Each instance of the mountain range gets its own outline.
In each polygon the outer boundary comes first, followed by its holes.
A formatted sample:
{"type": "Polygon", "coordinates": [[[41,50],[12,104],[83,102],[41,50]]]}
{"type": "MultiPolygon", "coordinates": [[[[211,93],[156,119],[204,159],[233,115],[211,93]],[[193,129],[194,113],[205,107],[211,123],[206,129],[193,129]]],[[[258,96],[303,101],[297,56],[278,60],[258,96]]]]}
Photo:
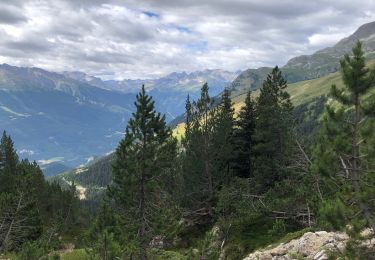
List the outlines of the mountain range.
{"type": "Polygon", "coordinates": [[[206,81],[210,87],[210,94],[214,96],[217,95],[235,79],[240,73],[240,71],[232,72],[217,69],[215,70],[209,70],[197,71],[189,73],[185,72],[174,72],[164,77],[153,79],[138,79],[134,80],[130,79],[120,80],[108,80],[104,81],[99,78],[91,76],[81,72],[65,72],[63,73],[66,77],[104,89],[112,91],[117,91],[128,94],[131,93],[136,94],[139,90],[141,85],[145,85],[148,92],[154,99],[157,107],[160,112],[166,114],[167,121],[173,120],[182,113],[184,112],[186,95],[187,97],[188,93],[193,100],[199,97],[201,87],[206,81]]]}
{"type": "Polygon", "coordinates": [[[79,72],[72,72],[56,73],[37,68],[31,68],[17,67],[4,64],[0,67],[0,119],[3,127],[12,137],[15,142],[20,157],[26,157],[32,160],[37,160],[47,175],[52,175],[57,172],[86,163],[92,156],[105,154],[115,149],[118,142],[122,137],[127,122],[133,110],[135,94],[144,83],[149,92],[155,99],[157,108],[163,113],[167,114],[167,120],[173,119],[175,115],[183,114],[187,93],[194,98],[199,94],[200,87],[205,81],[212,85],[211,95],[218,94],[238,74],[219,70],[208,70],[190,73],[173,73],[160,79],[140,80],[105,81],[79,72]]]}

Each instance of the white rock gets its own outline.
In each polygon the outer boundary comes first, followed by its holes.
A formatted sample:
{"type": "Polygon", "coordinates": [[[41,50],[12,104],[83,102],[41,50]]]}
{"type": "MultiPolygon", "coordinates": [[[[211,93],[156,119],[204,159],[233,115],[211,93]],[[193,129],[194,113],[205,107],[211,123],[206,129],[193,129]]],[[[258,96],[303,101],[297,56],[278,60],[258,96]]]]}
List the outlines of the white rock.
{"type": "Polygon", "coordinates": [[[324,249],[320,251],[314,256],[314,258],[312,259],[317,260],[324,260],[328,259],[328,258],[324,249]]]}
{"type": "Polygon", "coordinates": [[[249,260],[255,260],[262,259],[267,260],[269,259],[274,260],[278,260],[291,259],[290,255],[296,254],[309,259],[323,260],[327,259],[327,255],[325,254],[325,250],[335,249],[334,250],[340,249],[341,250],[345,248],[345,244],[349,237],[344,233],[338,233],[332,232],[320,231],[318,232],[308,232],[298,239],[292,240],[287,243],[278,245],[272,248],[267,247],[266,249],[256,251],[244,259],[249,260]]]}

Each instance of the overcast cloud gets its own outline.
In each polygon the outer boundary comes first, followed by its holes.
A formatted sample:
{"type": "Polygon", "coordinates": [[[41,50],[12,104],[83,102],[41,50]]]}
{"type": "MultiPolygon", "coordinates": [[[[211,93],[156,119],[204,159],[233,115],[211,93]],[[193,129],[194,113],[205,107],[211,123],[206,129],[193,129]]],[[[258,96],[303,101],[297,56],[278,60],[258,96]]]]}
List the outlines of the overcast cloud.
{"type": "Polygon", "coordinates": [[[35,66],[54,71],[75,70],[81,71],[104,78],[141,78],[158,77],[176,71],[191,71],[216,68],[234,71],[265,66],[284,65],[289,58],[302,54],[310,54],[319,49],[332,45],[340,39],[351,34],[361,25],[375,20],[375,0],[360,1],[348,0],[314,0],[310,1],[290,0],[132,0],[125,1],[109,0],[55,0],[51,1],[35,0],[15,0],[0,2],[0,62],[20,66],[35,66]]]}

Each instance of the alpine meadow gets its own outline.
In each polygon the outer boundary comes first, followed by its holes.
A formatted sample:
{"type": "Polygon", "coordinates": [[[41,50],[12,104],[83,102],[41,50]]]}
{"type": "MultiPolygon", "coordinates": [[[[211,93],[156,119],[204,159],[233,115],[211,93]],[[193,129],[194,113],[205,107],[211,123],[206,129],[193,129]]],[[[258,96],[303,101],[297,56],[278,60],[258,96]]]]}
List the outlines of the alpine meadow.
{"type": "Polygon", "coordinates": [[[170,0],[107,0],[85,1],[57,0],[16,0],[0,3],[0,146],[0,260],[224,260],[375,259],[375,2],[371,0],[358,1],[320,0],[314,1],[202,0],[198,1],[170,0]]]}

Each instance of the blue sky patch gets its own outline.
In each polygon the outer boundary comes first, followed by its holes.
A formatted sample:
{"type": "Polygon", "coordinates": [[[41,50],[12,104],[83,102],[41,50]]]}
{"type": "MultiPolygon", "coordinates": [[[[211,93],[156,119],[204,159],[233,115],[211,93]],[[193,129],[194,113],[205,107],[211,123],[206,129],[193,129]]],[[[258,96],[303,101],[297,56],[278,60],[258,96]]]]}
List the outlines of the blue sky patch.
{"type": "Polygon", "coordinates": [[[142,13],[149,17],[154,17],[158,18],[161,16],[159,14],[149,11],[143,11],[142,13]]]}
{"type": "Polygon", "coordinates": [[[176,29],[180,31],[180,32],[191,33],[192,32],[188,27],[180,26],[176,26],[176,29]]]}

